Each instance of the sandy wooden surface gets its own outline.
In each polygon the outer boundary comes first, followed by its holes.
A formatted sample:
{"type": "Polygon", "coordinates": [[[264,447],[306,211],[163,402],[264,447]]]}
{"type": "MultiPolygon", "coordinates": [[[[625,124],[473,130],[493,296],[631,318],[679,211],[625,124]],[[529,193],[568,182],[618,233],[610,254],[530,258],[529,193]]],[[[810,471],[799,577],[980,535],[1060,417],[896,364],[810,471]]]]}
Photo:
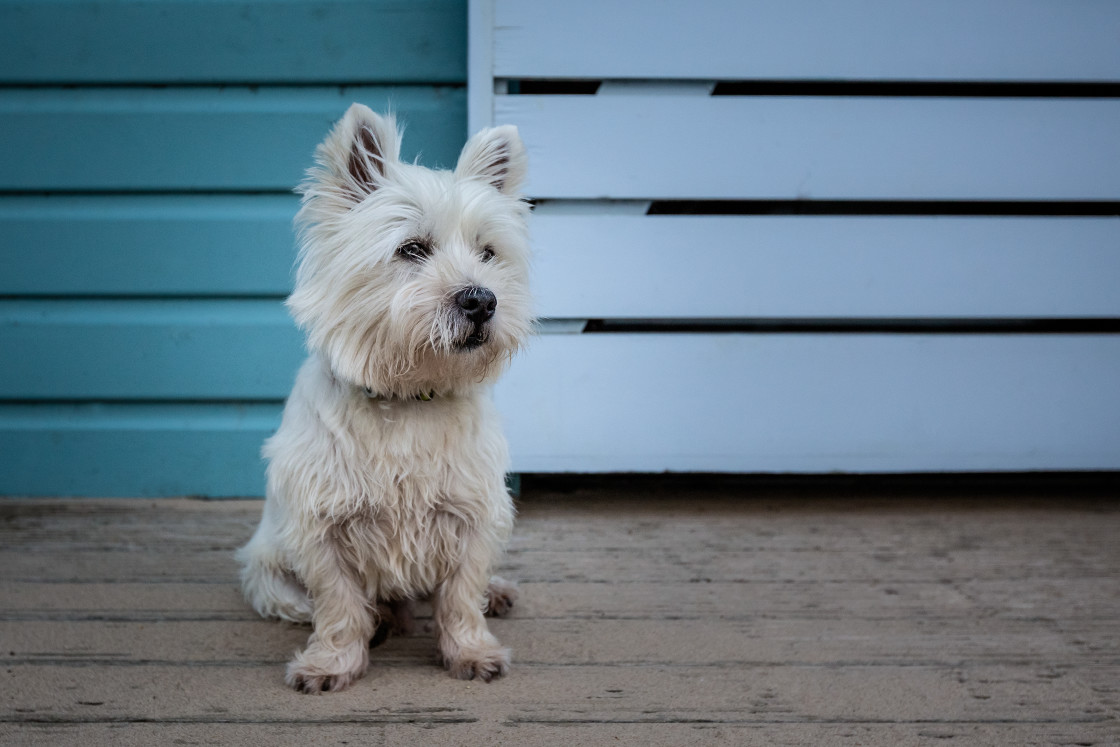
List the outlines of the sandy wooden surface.
{"type": "Polygon", "coordinates": [[[262,508],[260,501],[136,500],[0,500],[0,652],[4,656],[0,741],[6,744],[503,744],[1120,745],[1120,499],[1098,494],[999,495],[770,492],[724,486],[670,490],[597,486],[573,491],[526,486],[514,539],[500,572],[521,584],[521,600],[509,618],[491,622],[495,634],[515,651],[511,675],[490,685],[452,680],[437,665],[431,632],[390,640],[373,651],[370,672],[346,693],[300,696],[282,682],[283,663],[306,640],[307,628],[257,619],[240,597],[232,551],[249,536],[262,508]]]}

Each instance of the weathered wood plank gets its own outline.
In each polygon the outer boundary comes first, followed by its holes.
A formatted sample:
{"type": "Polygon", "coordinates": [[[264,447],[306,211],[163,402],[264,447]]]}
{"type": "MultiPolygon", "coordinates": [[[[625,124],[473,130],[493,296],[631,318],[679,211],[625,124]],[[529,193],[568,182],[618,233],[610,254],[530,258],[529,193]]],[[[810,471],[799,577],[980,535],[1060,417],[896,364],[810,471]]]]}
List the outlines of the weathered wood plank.
{"type": "MultiPolygon", "coordinates": [[[[1091,578],[1110,578],[1116,560],[1094,556],[1071,561],[1069,568],[1056,572],[1036,553],[1027,548],[1006,558],[993,558],[984,552],[940,552],[935,555],[909,556],[902,552],[807,552],[784,554],[763,550],[722,551],[714,549],[670,552],[650,550],[630,554],[621,549],[559,552],[509,553],[500,570],[513,579],[536,583],[575,582],[593,584],[629,583],[633,579],[655,574],[669,583],[720,583],[737,585],[735,593],[750,594],[754,583],[783,583],[815,576],[826,582],[851,581],[884,585],[934,579],[949,582],[972,578],[1059,581],[1074,573],[1091,578]],[[975,564],[990,563],[977,571],[975,564]]],[[[109,582],[159,583],[176,582],[236,584],[236,571],[231,548],[213,551],[112,552],[98,551],[44,553],[40,555],[0,551],[0,579],[26,582],[60,580],[68,583],[109,582]],[[42,571],[45,557],[54,557],[66,569],[56,576],[42,571]]]]}
{"type": "Polygon", "coordinates": [[[802,745],[815,744],[898,747],[925,747],[936,741],[955,739],[967,744],[1006,745],[1013,747],[1047,747],[1078,744],[1109,744],[1117,734],[1114,722],[1033,722],[967,723],[946,721],[797,723],[783,722],[728,723],[696,719],[677,723],[596,722],[588,718],[559,723],[539,723],[507,720],[503,714],[481,714],[476,721],[459,722],[455,713],[440,712],[432,715],[400,713],[401,724],[393,722],[387,713],[383,722],[356,722],[351,716],[297,722],[234,720],[148,723],[143,722],[33,721],[0,724],[0,738],[23,745],[87,747],[91,744],[148,745],[164,741],[182,743],[250,744],[263,738],[273,743],[370,743],[400,745],[423,743],[434,747],[507,741],[523,745],[548,745],[563,741],[584,744],[602,743],[646,747],[667,747],[758,744],[763,745],[802,745]]]}
{"type": "Polygon", "coordinates": [[[463,0],[426,0],[417,3],[392,0],[271,1],[249,0],[216,3],[182,2],[99,2],[95,0],[57,0],[47,3],[23,0],[6,0],[0,4],[0,82],[21,84],[128,83],[401,83],[463,83],[466,76],[466,8],[463,0]]]}
{"type": "MultiPolygon", "coordinates": [[[[624,549],[633,537],[658,546],[687,539],[687,546],[790,551],[841,548],[876,550],[898,547],[909,550],[955,547],[1000,551],[1031,543],[1074,557],[1085,554],[1085,546],[1069,547],[1068,534],[1076,531],[1090,547],[1106,551],[1120,508],[1109,498],[1091,494],[1056,497],[1046,492],[993,494],[961,488],[957,493],[922,502],[923,493],[899,488],[875,497],[831,494],[824,489],[798,492],[794,502],[789,494],[735,485],[647,493],[648,478],[627,489],[615,488],[600,498],[601,488],[567,493],[538,488],[518,502],[519,514],[511,548],[518,550],[582,552],[589,549],[624,549]],[[985,527],[999,524],[999,533],[987,533],[985,527]]],[[[129,550],[156,536],[186,550],[233,547],[248,537],[261,516],[262,500],[212,501],[179,498],[123,501],[112,499],[49,499],[0,501],[0,543],[9,548],[28,551],[83,550],[129,550]]]]}
{"type": "Polygon", "coordinates": [[[1100,723],[1112,720],[1102,698],[1067,671],[1048,678],[1046,667],[983,666],[961,670],[937,667],[722,667],[717,669],[682,666],[588,667],[531,667],[485,686],[454,681],[430,662],[419,666],[375,668],[348,691],[324,699],[301,697],[283,686],[281,666],[180,667],[163,665],[95,668],[95,676],[76,668],[8,665],[0,675],[11,695],[5,709],[9,721],[45,720],[106,722],[139,720],[204,722],[244,721],[261,723],[344,720],[359,723],[468,722],[487,717],[515,723],[693,723],[697,724],[850,723],[1100,723]],[[171,693],[159,688],[166,682],[179,683],[171,693]]]}
{"type": "MultiPolygon", "coordinates": [[[[1007,578],[948,580],[913,580],[899,583],[798,579],[754,583],[642,581],[625,583],[521,582],[515,617],[519,620],[541,619],[560,620],[658,620],[748,620],[777,619],[822,620],[852,617],[898,621],[909,617],[974,619],[990,617],[1018,620],[1048,618],[1067,621],[1065,628],[1108,621],[1120,614],[1120,580],[1104,576],[1072,577],[1057,578],[1025,577],[1016,585],[1007,578]]],[[[0,596],[7,604],[0,614],[2,621],[127,622],[182,622],[196,620],[257,620],[256,616],[243,599],[236,583],[136,582],[44,583],[0,580],[0,596]]],[[[418,615],[425,619],[431,612],[421,603],[418,615]]]]}
{"type": "Polygon", "coordinates": [[[315,737],[458,744],[484,734],[528,743],[645,739],[646,744],[783,742],[906,745],[953,737],[984,744],[1108,743],[1117,732],[1116,674],[1120,658],[1112,633],[1120,598],[1115,537],[1120,511],[1111,496],[917,496],[742,495],[730,489],[659,496],[638,489],[625,493],[532,494],[522,501],[511,560],[525,576],[556,577],[549,583],[526,581],[512,617],[491,622],[496,635],[515,650],[510,677],[485,686],[451,680],[437,667],[432,632],[390,640],[372,652],[373,668],[350,691],[324,698],[301,697],[282,686],[283,663],[306,639],[308,628],[254,619],[239,597],[230,549],[249,535],[261,502],[147,501],[0,501],[0,552],[3,655],[0,736],[30,744],[163,739],[181,729],[192,739],[269,739],[303,739],[316,726],[315,737]],[[747,561],[767,579],[752,583],[691,582],[675,566],[692,573],[747,568],[747,561]],[[76,583],[99,564],[133,583],[76,583]],[[860,575],[876,565],[908,569],[891,583],[860,575]],[[19,581],[13,568],[39,577],[19,581]]]}
{"type": "MultiPolygon", "coordinates": [[[[1110,619],[1083,620],[1068,624],[1032,615],[927,616],[865,617],[861,615],[812,617],[768,615],[760,609],[757,616],[730,618],[670,619],[580,617],[503,619],[490,622],[491,631],[515,652],[515,660],[528,667],[586,665],[619,666],[759,667],[776,666],[967,666],[999,663],[1044,665],[1057,658],[1069,665],[1120,665],[1120,651],[1088,650],[1073,643],[1080,636],[1102,641],[1112,626],[1110,619]]],[[[84,621],[44,620],[0,622],[8,664],[132,666],[158,664],[194,663],[233,666],[243,663],[282,663],[306,641],[310,628],[274,621],[200,617],[192,620],[84,621]]],[[[432,634],[422,634],[383,645],[371,656],[382,665],[426,667],[438,652],[432,634]]]]}
{"type": "MultiPolygon", "coordinates": [[[[630,550],[624,541],[616,541],[615,547],[582,549],[578,545],[564,550],[510,550],[499,570],[513,579],[537,583],[574,582],[592,584],[624,584],[656,578],[667,583],[719,583],[736,585],[734,593],[750,595],[754,583],[783,583],[812,577],[825,582],[849,581],[887,585],[932,580],[948,582],[970,579],[1058,580],[1070,577],[1111,578],[1117,560],[1107,553],[1069,554],[1060,570],[1036,546],[1019,544],[992,552],[965,541],[957,545],[947,543],[925,550],[894,546],[885,548],[809,546],[792,550],[727,544],[666,549],[655,544],[630,550]]],[[[182,582],[236,584],[236,567],[231,557],[238,541],[225,546],[185,548],[165,545],[77,550],[51,549],[38,552],[0,549],[0,579],[12,581],[117,582],[153,583],[182,582]],[[57,572],[44,571],[45,558],[54,558],[62,568],[57,572]]],[[[1063,541],[1054,539],[1041,548],[1062,548],[1063,541]]]]}

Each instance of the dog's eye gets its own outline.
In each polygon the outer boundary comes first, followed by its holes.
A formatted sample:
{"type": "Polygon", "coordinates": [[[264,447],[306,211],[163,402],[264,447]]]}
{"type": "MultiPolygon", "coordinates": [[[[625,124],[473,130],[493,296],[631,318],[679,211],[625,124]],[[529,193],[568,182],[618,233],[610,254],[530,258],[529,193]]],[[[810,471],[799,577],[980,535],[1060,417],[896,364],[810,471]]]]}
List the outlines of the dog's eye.
{"type": "Polygon", "coordinates": [[[410,240],[401,245],[397,250],[397,254],[402,257],[411,261],[420,261],[431,255],[432,251],[430,244],[419,240],[410,240]]]}
{"type": "Polygon", "coordinates": [[[481,254],[481,258],[483,262],[488,262],[492,260],[495,256],[495,252],[492,246],[487,245],[482,248],[481,254]]]}

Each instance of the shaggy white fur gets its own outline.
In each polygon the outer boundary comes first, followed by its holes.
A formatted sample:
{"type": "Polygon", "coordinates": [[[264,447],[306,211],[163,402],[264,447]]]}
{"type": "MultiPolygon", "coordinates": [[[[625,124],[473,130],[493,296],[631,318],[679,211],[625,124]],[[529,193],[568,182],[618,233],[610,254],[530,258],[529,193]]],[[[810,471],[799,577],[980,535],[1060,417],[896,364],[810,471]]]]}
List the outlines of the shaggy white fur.
{"type": "Polygon", "coordinates": [[[466,143],[454,172],[430,170],[399,161],[400,136],[393,120],[355,103],[318,148],[317,164],[301,188],[299,267],[289,309],[306,334],[310,352],[286,404],[280,428],[262,449],[268,464],[267,497],[259,528],[238,555],[245,597],[260,614],[314,625],[307,647],[288,666],[286,682],[301,692],[339,691],[366,672],[370,639],[382,623],[404,628],[411,622],[410,600],[431,595],[441,657],[453,676],[489,680],[508,671],[510,655],[489,632],[483,614],[507,611],[517,594],[510,584],[488,576],[511,530],[514,512],[504,481],[509,455],[487,388],[527,337],[532,327],[528,281],[527,207],[518,192],[526,167],[525,150],[514,127],[485,129],[466,143]]]}

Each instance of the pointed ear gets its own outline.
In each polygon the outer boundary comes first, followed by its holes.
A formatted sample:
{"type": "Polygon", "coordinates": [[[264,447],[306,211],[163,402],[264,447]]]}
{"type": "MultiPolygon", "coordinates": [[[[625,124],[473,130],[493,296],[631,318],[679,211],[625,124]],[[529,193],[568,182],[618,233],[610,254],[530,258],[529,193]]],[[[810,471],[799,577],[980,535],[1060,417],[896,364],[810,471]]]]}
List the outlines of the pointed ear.
{"type": "Polygon", "coordinates": [[[340,196],[359,202],[367,195],[377,189],[394,163],[399,162],[400,136],[392,115],[380,116],[365,106],[354,103],[315,152],[319,167],[310,173],[304,192],[325,188],[340,196]]]}
{"type": "Polygon", "coordinates": [[[482,130],[470,139],[464,147],[455,170],[456,176],[460,178],[477,178],[489,183],[501,192],[513,195],[518,194],[526,173],[527,165],[526,151],[515,126],[506,125],[482,130]]]}

